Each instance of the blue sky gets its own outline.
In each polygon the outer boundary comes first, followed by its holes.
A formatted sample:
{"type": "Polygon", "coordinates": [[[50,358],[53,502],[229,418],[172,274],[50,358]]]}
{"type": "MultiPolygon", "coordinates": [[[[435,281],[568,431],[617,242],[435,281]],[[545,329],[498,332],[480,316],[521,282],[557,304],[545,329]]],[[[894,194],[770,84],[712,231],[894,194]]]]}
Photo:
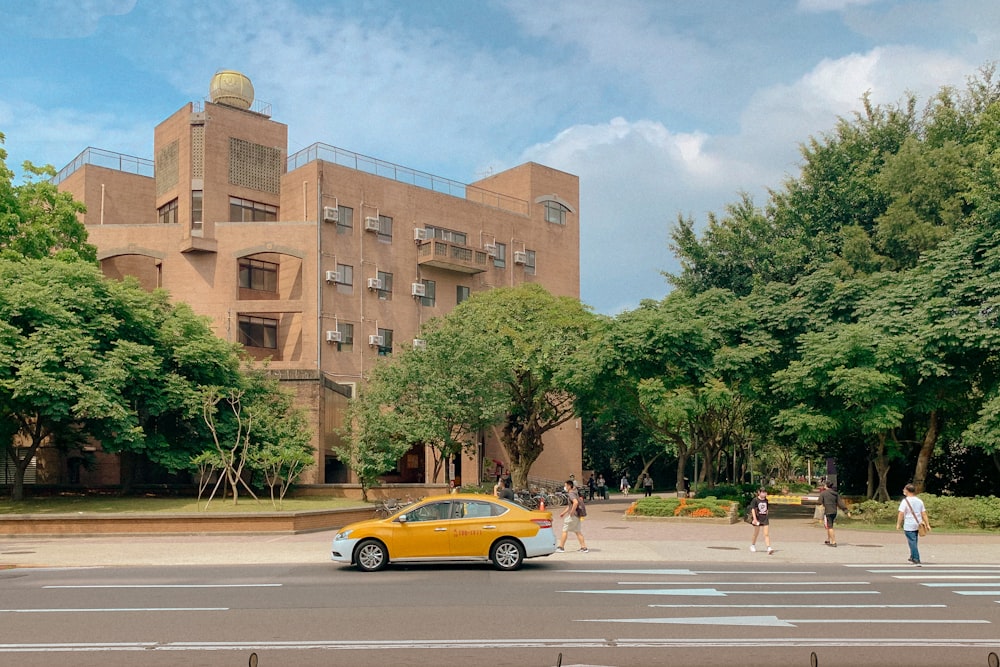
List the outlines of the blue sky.
{"type": "Polygon", "coordinates": [[[866,90],[876,103],[892,104],[911,91],[924,102],[943,85],[961,87],[979,68],[1000,57],[1000,4],[994,0],[405,0],[212,0],[0,0],[3,62],[0,68],[0,131],[6,135],[7,164],[19,174],[22,160],[62,167],[88,146],[151,159],[154,126],[186,102],[206,99],[211,76],[219,69],[237,69],[251,78],[258,99],[271,104],[272,118],[288,125],[290,152],[319,141],[466,183],[529,160],[577,174],[581,180],[581,299],[600,313],[615,314],[670,291],[661,273],[679,269],[669,249],[669,231],[679,214],[702,222],[748,191],[758,205],[800,166],[799,145],[857,111],[866,90]]]}

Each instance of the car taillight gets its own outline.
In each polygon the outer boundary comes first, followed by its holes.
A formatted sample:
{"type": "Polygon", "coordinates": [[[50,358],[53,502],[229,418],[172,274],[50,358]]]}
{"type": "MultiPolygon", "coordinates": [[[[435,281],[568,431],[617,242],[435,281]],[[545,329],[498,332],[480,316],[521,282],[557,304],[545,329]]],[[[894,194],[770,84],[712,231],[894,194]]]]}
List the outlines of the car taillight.
{"type": "Polygon", "coordinates": [[[534,519],[531,521],[537,524],[544,529],[552,527],[552,521],[549,519],[534,519]]]}

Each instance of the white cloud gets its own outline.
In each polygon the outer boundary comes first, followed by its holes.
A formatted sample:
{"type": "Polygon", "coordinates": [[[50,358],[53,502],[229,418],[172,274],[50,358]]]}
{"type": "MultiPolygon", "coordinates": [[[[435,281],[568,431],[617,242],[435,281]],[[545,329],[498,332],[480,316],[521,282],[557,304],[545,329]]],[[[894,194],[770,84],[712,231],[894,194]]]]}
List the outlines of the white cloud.
{"type": "Polygon", "coordinates": [[[5,32],[14,32],[46,39],[64,39],[86,37],[96,32],[102,19],[109,16],[118,16],[127,14],[133,10],[137,0],[34,0],[29,2],[10,3],[4,10],[5,32]]]}
{"type": "Polygon", "coordinates": [[[805,12],[835,12],[842,11],[848,8],[853,7],[868,5],[878,2],[880,0],[799,0],[798,5],[799,10],[805,12]]]}

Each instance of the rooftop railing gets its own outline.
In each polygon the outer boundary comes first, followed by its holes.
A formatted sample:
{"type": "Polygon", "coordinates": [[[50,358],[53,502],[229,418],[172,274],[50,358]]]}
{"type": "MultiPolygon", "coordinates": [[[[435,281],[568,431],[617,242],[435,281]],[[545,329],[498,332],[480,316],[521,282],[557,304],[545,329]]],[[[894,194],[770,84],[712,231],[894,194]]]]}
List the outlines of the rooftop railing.
{"type": "Polygon", "coordinates": [[[89,146],[58,172],[51,182],[57,185],[83,166],[88,165],[94,165],[128,173],[150,177],[154,177],[154,163],[150,160],[90,147],[89,146]]]}
{"type": "Polygon", "coordinates": [[[320,160],[356,170],[474,202],[482,205],[523,215],[528,215],[528,205],[526,201],[406,167],[325,144],[315,143],[289,156],[287,160],[287,170],[291,171],[313,161],[320,160]]]}

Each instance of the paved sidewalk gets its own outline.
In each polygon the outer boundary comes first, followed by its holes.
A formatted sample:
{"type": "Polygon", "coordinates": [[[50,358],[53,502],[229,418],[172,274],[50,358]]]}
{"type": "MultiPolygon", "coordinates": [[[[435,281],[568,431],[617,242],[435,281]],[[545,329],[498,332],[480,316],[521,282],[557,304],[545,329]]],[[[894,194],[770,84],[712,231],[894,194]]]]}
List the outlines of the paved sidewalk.
{"type": "MultiPolygon", "coordinates": [[[[839,519],[837,528],[838,548],[824,546],[825,532],[807,508],[779,508],[771,521],[771,535],[775,553],[768,557],[759,538],[757,554],[748,552],[752,528],[746,524],[708,524],[696,521],[624,519],[624,510],[636,496],[589,502],[583,529],[591,553],[575,553],[575,536],[569,535],[566,554],[554,554],[548,558],[572,561],[598,561],[759,563],[813,563],[906,564],[908,553],[905,538],[900,532],[873,531],[851,528],[851,520],[839,519]]],[[[335,530],[293,535],[208,535],[20,537],[0,538],[0,569],[12,567],[78,567],[93,566],[329,563],[329,548],[335,530]]],[[[936,532],[920,541],[923,564],[1000,564],[1000,534],[945,534],[936,532]]],[[[560,508],[550,508],[557,520],[560,508]]]]}

